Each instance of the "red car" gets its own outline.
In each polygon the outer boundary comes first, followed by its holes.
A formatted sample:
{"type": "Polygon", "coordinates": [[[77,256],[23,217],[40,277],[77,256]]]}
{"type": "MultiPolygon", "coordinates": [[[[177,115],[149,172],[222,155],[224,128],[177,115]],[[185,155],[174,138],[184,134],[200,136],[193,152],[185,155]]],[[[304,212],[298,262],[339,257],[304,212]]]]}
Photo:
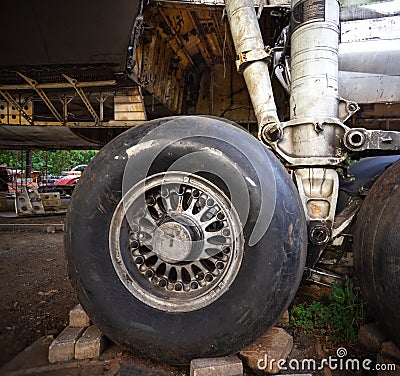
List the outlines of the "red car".
{"type": "Polygon", "coordinates": [[[69,171],[63,173],[64,176],[55,182],[54,186],[53,191],[58,192],[60,192],[60,195],[71,195],[80,177],[87,165],[80,165],[75,167],[69,171]]]}

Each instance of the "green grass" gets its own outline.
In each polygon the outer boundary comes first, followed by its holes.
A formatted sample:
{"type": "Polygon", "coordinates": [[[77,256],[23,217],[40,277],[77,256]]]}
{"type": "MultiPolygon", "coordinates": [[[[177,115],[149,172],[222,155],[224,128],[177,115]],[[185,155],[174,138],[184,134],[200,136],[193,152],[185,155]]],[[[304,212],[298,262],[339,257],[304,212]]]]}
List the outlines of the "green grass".
{"type": "Polygon", "coordinates": [[[299,304],[292,308],[290,314],[290,325],[296,328],[301,328],[308,332],[317,335],[328,336],[332,342],[341,342],[339,341],[353,342],[357,340],[357,335],[359,327],[364,323],[366,316],[366,311],[364,302],[360,294],[353,289],[350,281],[346,281],[343,285],[332,285],[332,291],[325,300],[299,304]]]}

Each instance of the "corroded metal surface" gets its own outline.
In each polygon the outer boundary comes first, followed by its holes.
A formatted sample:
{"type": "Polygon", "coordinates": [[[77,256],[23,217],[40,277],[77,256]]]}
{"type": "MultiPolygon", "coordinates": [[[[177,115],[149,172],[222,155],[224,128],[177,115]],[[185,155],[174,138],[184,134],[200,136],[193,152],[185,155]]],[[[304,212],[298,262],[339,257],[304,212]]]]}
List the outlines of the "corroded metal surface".
{"type": "Polygon", "coordinates": [[[5,125],[0,127],[0,136],[1,144],[6,147],[11,144],[14,147],[23,149],[28,147],[41,148],[47,148],[52,146],[62,148],[67,148],[73,146],[82,149],[93,149],[98,148],[98,144],[88,141],[74,134],[69,128],[65,127],[21,126],[9,126],[5,125]]]}
{"type": "Polygon", "coordinates": [[[65,4],[49,0],[43,0],[32,2],[28,0],[21,1],[10,1],[2,4],[2,12],[4,16],[0,26],[0,43],[2,50],[0,61],[0,66],[88,64],[113,64],[125,68],[128,43],[136,15],[139,9],[139,0],[120,0],[117,7],[113,0],[104,0],[100,1],[92,0],[87,1],[71,0],[65,4]]]}

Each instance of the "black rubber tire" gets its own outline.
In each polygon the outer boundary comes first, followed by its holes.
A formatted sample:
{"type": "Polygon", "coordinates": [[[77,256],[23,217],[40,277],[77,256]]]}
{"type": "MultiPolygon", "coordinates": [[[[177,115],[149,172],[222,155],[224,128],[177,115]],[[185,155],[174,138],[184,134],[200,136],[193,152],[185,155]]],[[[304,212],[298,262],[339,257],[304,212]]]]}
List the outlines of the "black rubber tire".
{"type": "MultiPolygon", "coordinates": [[[[300,282],[305,262],[307,239],[306,223],[298,194],[287,172],[273,154],[264,147],[257,161],[261,170],[268,159],[274,171],[277,190],[276,205],[270,226],[259,242],[250,248],[247,242],[260,206],[260,185],[268,192],[271,183],[268,176],[257,177],[245,154],[222,140],[240,140],[243,150],[250,150],[259,144],[254,137],[240,128],[221,120],[201,117],[179,117],[151,121],[120,135],[106,146],[86,169],[74,192],[66,222],[65,244],[69,275],[82,305],[96,325],[112,340],[142,356],[173,364],[188,364],[192,358],[227,355],[236,352],[251,343],[275,323],[290,304],[300,282]],[[153,166],[150,174],[165,171],[171,163],[182,156],[199,150],[218,149],[228,157],[226,168],[230,168],[234,165],[242,171],[243,175],[249,177],[250,215],[243,232],[246,241],[242,263],[239,271],[229,290],[217,300],[204,308],[184,313],[168,313],[152,308],[132,296],[118,278],[113,268],[108,247],[108,232],[112,216],[121,197],[121,180],[127,160],[126,149],[136,145],[146,133],[168,121],[207,134],[210,122],[219,127],[219,138],[193,137],[168,146],[153,166]]],[[[157,141],[169,144],[169,133],[165,132],[164,139],[157,141]]]]}
{"type": "Polygon", "coordinates": [[[387,336],[400,345],[400,223],[400,160],[388,168],[374,183],[363,204],[356,222],[354,241],[354,261],[356,273],[364,296],[369,307],[386,332],[387,336]]]}

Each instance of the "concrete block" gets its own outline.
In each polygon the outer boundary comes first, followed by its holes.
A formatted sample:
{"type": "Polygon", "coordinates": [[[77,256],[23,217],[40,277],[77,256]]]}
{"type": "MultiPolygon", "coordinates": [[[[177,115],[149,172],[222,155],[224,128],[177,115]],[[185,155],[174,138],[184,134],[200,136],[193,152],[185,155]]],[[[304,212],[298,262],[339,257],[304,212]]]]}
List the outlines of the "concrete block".
{"type": "Polygon", "coordinates": [[[45,214],[45,211],[42,203],[41,198],[36,187],[30,187],[30,189],[28,193],[31,203],[34,214],[45,214]]]}
{"type": "Polygon", "coordinates": [[[271,374],[279,374],[278,361],[285,361],[293,348],[293,337],[281,328],[273,327],[265,334],[254,343],[241,351],[239,355],[252,370],[267,372],[271,374]]]}
{"type": "Polygon", "coordinates": [[[368,324],[364,325],[359,329],[358,336],[359,341],[363,345],[369,350],[373,352],[378,352],[383,342],[387,339],[380,329],[377,324],[373,323],[368,324]]]}
{"type": "Polygon", "coordinates": [[[386,342],[382,344],[380,353],[383,357],[394,360],[396,364],[397,363],[400,364],[400,350],[396,345],[394,342],[390,341],[386,342]]]}
{"type": "Polygon", "coordinates": [[[46,227],[46,232],[49,233],[53,234],[57,231],[56,230],[55,226],[51,225],[46,227]]]}
{"type": "Polygon", "coordinates": [[[227,356],[229,357],[209,358],[195,359],[191,361],[190,366],[190,376],[230,376],[243,375],[243,365],[240,359],[236,356],[227,356]]]}
{"type": "Polygon", "coordinates": [[[74,358],[75,354],[75,345],[78,339],[82,334],[86,327],[71,327],[67,326],[63,331],[51,344],[49,348],[48,359],[50,363],[70,360],[74,358]]]}
{"type": "Polygon", "coordinates": [[[86,327],[90,325],[90,319],[80,304],[79,304],[74,307],[74,308],[70,310],[69,315],[69,326],[72,327],[86,327]]]}
{"type": "Polygon", "coordinates": [[[62,203],[59,192],[55,193],[41,193],[40,195],[43,206],[45,211],[58,211],[62,208],[62,203]]]}
{"type": "Polygon", "coordinates": [[[92,325],[86,329],[81,338],[80,337],[76,343],[75,350],[75,359],[87,359],[98,358],[101,354],[104,348],[105,339],[103,334],[96,326],[92,325]]]}
{"type": "Polygon", "coordinates": [[[16,206],[17,214],[20,215],[31,215],[33,214],[33,210],[26,187],[22,187],[22,188],[21,192],[16,192],[15,204],[16,206]]]}

